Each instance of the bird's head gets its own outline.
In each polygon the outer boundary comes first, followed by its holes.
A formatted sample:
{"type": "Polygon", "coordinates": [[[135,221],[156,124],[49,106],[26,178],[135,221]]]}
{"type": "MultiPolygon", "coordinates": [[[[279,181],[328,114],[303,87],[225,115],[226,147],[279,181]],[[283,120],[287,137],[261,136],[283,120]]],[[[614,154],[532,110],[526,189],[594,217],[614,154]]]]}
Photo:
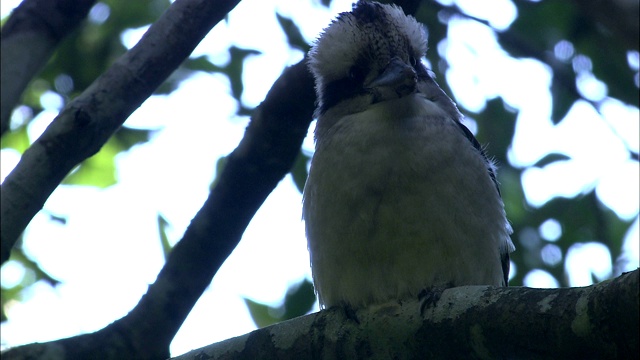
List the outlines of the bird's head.
{"type": "Polygon", "coordinates": [[[384,5],[376,2],[361,0],[353,6],[352,11],[341,13],[330,25],[316,42],[310,52],[309,64],[315,78],[318,103],[317,116],[321,116],[330,110],[337,111],[339,115],[348,115],[365,110],[372,104],[395,99],[419,92],[434,103],[441,102],[440,106],[457,117],[458,112],[455,106],[434,81],[421,60],[427,51],[427,37],[423,27],[413,17],[405,15],[402,9],[394,5],[384,5]]]}

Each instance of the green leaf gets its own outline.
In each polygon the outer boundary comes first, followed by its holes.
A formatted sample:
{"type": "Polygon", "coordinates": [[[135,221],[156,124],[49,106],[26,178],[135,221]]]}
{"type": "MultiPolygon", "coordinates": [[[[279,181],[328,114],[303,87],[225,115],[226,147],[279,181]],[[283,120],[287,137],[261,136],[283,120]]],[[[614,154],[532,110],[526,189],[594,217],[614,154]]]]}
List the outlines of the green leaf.
{"type": "Polygon", "coordinates": [[[285,313],[281,321],[295,318],[307,314],[312,308],[316,300],[313,284],[305,278],[302,282],[290,288],[287,292],[284,302],[285,313]]]}
{"type": "Polygon", "coordinates": [[[278,322],[278,318],[270,315],[271,307],[267,305],[259,303],[249,299],[245,298],[244,301],[255,324],[260,328],[273,324],[278,322]]]}
{"type": "Polygon", "coordinates": [[[184,62],[183,66],[188,69],[196,71],[200,71],[212,73],[213,72],[223,72],[225,68],[216,65],[210,61],[206,55],[188,59],[184,62]]]}
{"type": "Polygon", "coordinates": [[[7,318],[5,311],[5,305],[11,301],[22,301],[32,293],[23,291],[38,281],[43,281],[53,287],[59,285],[60,281],[51,276],[40,267],[38,263],[27,257],[20,246],[22,237],[21,235],[20,239],[11,251],[10,259],[3,266],[13,262],[24,269],[24,274],[19,283],[11,287],[7,287],[4,283],[0,290],[0,319],[5,322],[7,318]]]}
{"type": "Polygon", "coordinates": [[[252,116],[253,112],[256,109],[247,107],[244,104],[240,103],[239,106],[237,113],[238,116],[245,116],[249,117],[252,116]]]}
{"type": "Polygon", "coordinates": [[[63,180],[62,184],[71,185],[75,185],[94,186],[100,188],[105,188],[117,183],[115,157],[120,153],[128,150],[136,144],[147,142],[155,130],[137,129],[122,127],[107,142],[98,153],[84,161],[77,167],[63,180]]]}
{"type": "Polygon", "coordinates": [[[2,149],[10,148],[15,150],[22,154],[30,145],[30,143],[27,131],[27,127],[28,126],[24,125],[14,130],[6,132],[1,139],[1,145],[0,145],[2,149]]]}
{"type": "Polygon", "coordinates": [[[230,83],[233,97],[239,101],[243,91],[242,75],[245,57],[262,54],[261,52],[253,49],[244,49],[232,46],[229,50],[231,59],[222,72],[228,76],[230,83]]]}
{"type": "Polygon", "coordinates": [[[192,70],[223,73],[228,77],[230,84],[233,97],[240,102],[240,98],[243,91],[242,73],[243,73],[244,60],[249,56],[258,55],[262,52],[252,49],[245,49],[234,46],[229,47],[230,62],[223,66],[218,66],[208,61],[206,57],[202,56],[196,58],[190,59],[185,63],[184,68],[192,70]]]}
{"type": "Polygon", "coordinates": [[[159,234],[165,260],[169,257],[168,256],[172,249],[172,247],[168,240],[167,231],[170,225],[168,221],[162,215],[158,213],[157,219],[158,227],[159,234]]]}
{"type": "Polygon", "coordinates": [[[276,13],[277,19],[281,27],[287,38],[288,43],[292,48],[300,50],[306,53],[310,50],[310,45],[306,42],[299,29],[297,25],[291,19],[276,13]]]}
{"type": "Polygon", "coordinates": [[[38,281],[42,280],[52,286],[55,286],[61,283],[60,281],[55,278],[51,276],[41,268],[37,262],[35,262],[26,256],[20,247],[15,247],[13,248],[10,256],[10,260],[14,260],[19,262],[27,269],[33,271],[35,276],[32,282],[24,285],[30,285],[38,281]]]}
{"type": "Polygon", "coordinates": [[[575,102],[578,98],[575,93],[572,93],[567,87],[560,83],[560,81],[556,75],[554,75],[551,86],[552,106],[551,121],[552,119],[553,124],[558,124],[567,114],[575,102]]]}
{"type": "Polygon", "coordinates": [[[111,138],[97,154],[87,159],[72,171],[62,182],[62,184],[71,185],[77,185],[92,186],[100,188],[105,188],[117,183],[116,175],[115,156],[121,151],[121,147],[111,138]]]}
{"type": "Polygon", "coordinates": [[[308,175],[307,165],[310,159],[310,157],[301,152],[297,156],[291,171],[291,173],[294,183],[299,191],[302,193],[307,179],[308,175]]]}
{"type": "Polygon", "coordinates": [[[588,56],[591,61],[593,75],[599,80],[604,82],[608,90],[608,96],[614,97],[634,106],[638,107],[639,103],[638,89],[634,81],[636,71],[631,69],[628,63],[627,54],[628,49],[623,40],[600,26],[584,26],[572,34],[571,34],[576,53],[588,56]]]}
{"type": "Polygon", "coordinates": [[[223,171],[225,166],[226,166],[228,160],[228,156],[223,156],[218,159],[216,163],[216,169],[215,176],[210,186],[210,189],[213,189],[217,184],[223,171]]]}
{"type": "Polygon", "coordinates": [[[192,74],[192,70],[187,70],[182,66],[177,69],[171,73],[168,78],[165,79],[159,87],[154,90],[154,95],[167,95],[178,89],[181,82],[189,78],[192,74]]]}
{"type": "Polygon", "coordinates": [[[475,118],[478,125],[477,138],[480,143],[485,146],[488,157],[497,161],[499,167],[505,166],[509,163],[507,157],[507,153],[508,149],[511,144],[515,131],[516,117],[516,113],[506,106],[502,98],[496,98],[487,101],[485,109],[481,113],[477,114],[475,118]]]}
{"type": "Polygon", "coordinates": [[[511,25],[508,32],[510,36],[507,38],[500,37],[500,42],[503,48],[509,52],[513,57],[530,57],[532,51],[537,52],[542,52],[548,50],[553,50],[553,46],[560,40],[573,32],[580,24],[580,18],[576,15],[577,11],[576,7],[572,2],[566,1],[551,1],[535,2],[517,1],[518,12],[518,16],[511,25]]]}
{"type": "Polygon", "coordinates": [[[541,168],[552,163],[560,161],[566,161],[571,159],[572,158],[568,156],[563,154],[557,153],[550,153],[537,162],[532,166],[536,167],[540,167],[541,168]]]}
{"type": "Polygon", "coordinates": [[[158,129],[136,129],[123,126],[114,134],[113,139],[117,142],[121,149],[121,151],[125,151],[130,149],[134,146],[140,144],[148,142],[151,139],[149,138],[160,130],[158,129]]]}
{"type": "Polygon", "coordinates": [[[288,289],[282,304],[274,307],[256,302],[246,298],[244,299],[252,318],[258,327],[263,327],[304,315],[310,312],[316,300],[312,282],[304,278],[301,282],[292,286],[288,289]]]}

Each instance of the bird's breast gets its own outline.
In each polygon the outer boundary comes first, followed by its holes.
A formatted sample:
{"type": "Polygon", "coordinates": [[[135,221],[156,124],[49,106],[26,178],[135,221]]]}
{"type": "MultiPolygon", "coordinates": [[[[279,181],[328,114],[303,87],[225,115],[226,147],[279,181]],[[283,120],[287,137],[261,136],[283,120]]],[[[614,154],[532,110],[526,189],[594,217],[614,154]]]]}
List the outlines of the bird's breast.
{"type": "Polygon", "coordinates": [[[501,202],[487,171],[485,160],[457,128],[453,119],[443,116],[427,102],[406,102],[402,108],[376,105],[369,110],[340,119],[319,143],[313,158],[304,196],[304,214],[315,285],[322,300],[327,306],[342,301],[360,305],[404,294],[416,293],[426,286],[447,283],[461,283],[460,278],[469,283],[498,285],[500,280],[499,247],[505,220],[501,202]],[[496,258],[496,266],[485,266],[488,271],[475,271],[477,259],[496,258]]]}

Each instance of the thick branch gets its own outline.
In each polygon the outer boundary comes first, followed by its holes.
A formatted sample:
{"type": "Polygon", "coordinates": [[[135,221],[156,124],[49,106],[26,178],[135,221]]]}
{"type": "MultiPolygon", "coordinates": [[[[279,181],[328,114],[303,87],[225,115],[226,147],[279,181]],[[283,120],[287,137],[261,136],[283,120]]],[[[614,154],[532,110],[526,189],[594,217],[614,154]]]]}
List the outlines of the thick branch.
{"type": "Polygon", "coordinates": [[[135,308],[128,315],[96,333],[84,335],[43,344],[34,344],[13,349],[4,355],[18,357],[28,353],[39,356],[53,352],[59,359],[154,359],[167,358],[170,342],[198,299],[212,280],[214,275],[237,244],[252,217],[277,184],[289,171],[298,153],[312,117],[315,97],[312,78],[304,61],[285,71],[271,89],[265,100],[257,109],[241,143],[230,155],[218,183],[188,228],[182,240],[175,246],[157,279],[135,308]]]}
{"type": "Polygon", "coordinates": [[[86,16],[96,0],[25,0],[14,11],[2,30],[0,46],[0,134],[4,134],[8,129],[11,112],[18,102],[27,85],[46,63],[60,42],[64,38],[77,27],[86,16]]]}
{"type": "Polygon", "coordinates": [[[17,166],[7,177],[1,187],[0,217],[1,263],[6,261],[16,240],[53,191],[70,171],[79,163],[97,152],[127,118],[189,55],[211,28],[219,22],[240,0],[178,0],[151,27],[136,46],[120,58],[84,92],[66,106],[42,135],[23,155],[17,166]]]}
{"type": "Polygon", "coordinates": [[[609,281],[583,288],[537,289],[519,287],[495,288],[480,286],[461,287],[445,290],[434,306],[427,306],[421,314],[421,303],[416,300],[371,307],[349,315],[340,309],[335,308],[298,318],[211,345],[174,358],[176,360],[201,359],[327,359],[412,359],[635,359],[639,357],[639,317],[638,270],[609,281]]]}

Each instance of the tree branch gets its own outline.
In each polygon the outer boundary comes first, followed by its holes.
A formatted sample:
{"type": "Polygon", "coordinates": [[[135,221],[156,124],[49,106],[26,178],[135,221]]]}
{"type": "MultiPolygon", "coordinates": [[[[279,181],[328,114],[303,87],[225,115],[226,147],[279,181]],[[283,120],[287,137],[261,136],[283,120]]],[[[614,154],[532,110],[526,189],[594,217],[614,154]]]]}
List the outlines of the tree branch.
{"type": "Polygon", "coordinates": [[[6,261],[16,240],[53,191],[70,171],[79,163],[96,153],[127,118],[189,55],[210,29],[222,19],[241,0],[177,0],[150,28],[137,45],[119,59],[85,91],[66,106],[42,135],[23,155],[17,166],[6,178],[1,187],[0,217],[1,263],[6,261]]]}
{"type": "Polygon", "coordinates": [[[401,358],[456,359],[635,359],[639,357],[639,320],[638,270],[611,280],[584,288],[536,289],[520,287],[496,288],[481,286],[462,287],[445,290],[435,305],[426,309],[421,316],[421,303],[417,300],[373,306],[350,315],[341,309],[334,308],[284,322],[198,349],[177,357],[173,360],[210,359],[226,360],[255,358],[268,359],[308,359],[313,358],[378,359],[401,358]]]}
{"type": "Polygon", "coordinates": [[[313,80],[304,60],[285,71],[272,87],[263,103],[256,109],[244,137],[237,148],[230,154],[219,181],[201,209],[192,221],[180,242],[174,247],[156,281],[133,310],[126,316],[98,332],[42,344],[33,344],[13,349],[2,355],[19,357],[25,354],[54,354],[61,359],[154,359],[167,358],[169,344],[198,299],[212,280],[214,275],[237,244],[252,217],[277,184],[289,171],[298,153],[312,117],[315,98],[313,80]]]}
{"type": "Polygon", "coordinates": [[[14,11],[2,29],[0,37],[0,134],[4,134],[8,130],[11,112],[18,102],[27,85],[46,63],[60,42],[79,25],[97,0],[24,0],[14,11]]]}

